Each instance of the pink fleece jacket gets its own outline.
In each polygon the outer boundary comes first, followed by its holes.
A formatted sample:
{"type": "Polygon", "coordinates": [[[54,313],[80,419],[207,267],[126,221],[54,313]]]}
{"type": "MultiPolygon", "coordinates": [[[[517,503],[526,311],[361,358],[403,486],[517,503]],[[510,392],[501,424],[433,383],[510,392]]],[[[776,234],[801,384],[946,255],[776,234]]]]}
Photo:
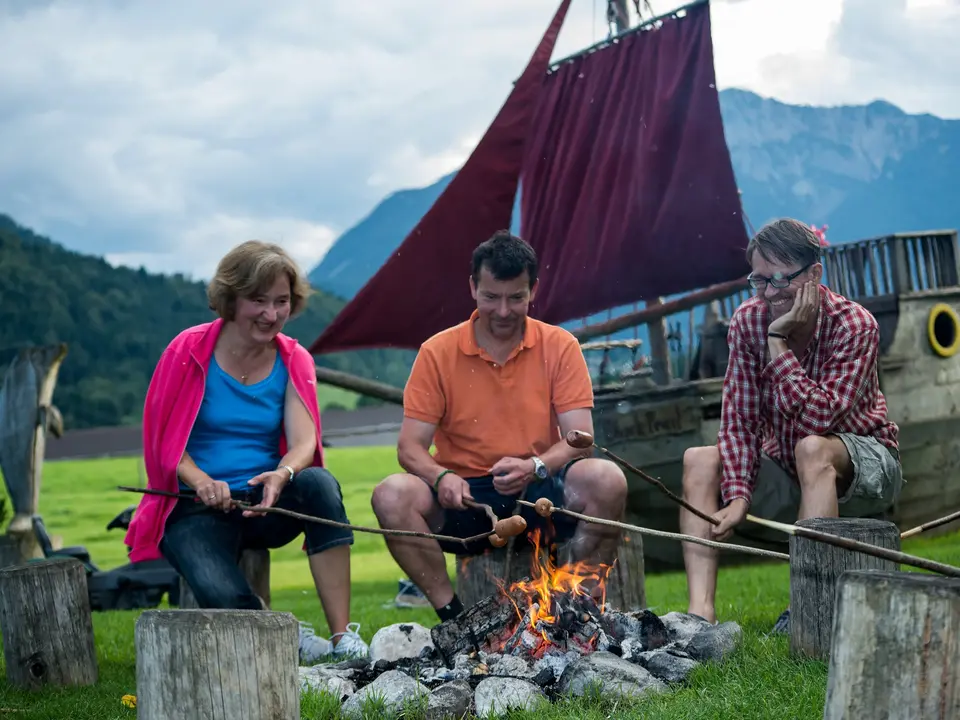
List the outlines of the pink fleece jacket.
{"type": "MultiPolygon", "coordinates": [[[[204,395],[207,370],[223,323],[222,319],[185,329],[172,340],[161,356],[146,394],[142,425],[144,460],[149,488],[178,492],[177,467],[185,449],[204,395]]],[[[161,558],[159,546],[167,519],[176,502],[175,498],[144,494],[137,508],[125,538],[131,563],[161,558]]],[[[315,364],[309,352],[294,339],[279,333],[276,338],[277,347],[294,387],[310,412],[316,428],[317,442],[314,465],[323,466],[320,416],[316,390],[315,364]]],[[[281,432],[280,454],[286,453],[286,438],[281,432]]]]}

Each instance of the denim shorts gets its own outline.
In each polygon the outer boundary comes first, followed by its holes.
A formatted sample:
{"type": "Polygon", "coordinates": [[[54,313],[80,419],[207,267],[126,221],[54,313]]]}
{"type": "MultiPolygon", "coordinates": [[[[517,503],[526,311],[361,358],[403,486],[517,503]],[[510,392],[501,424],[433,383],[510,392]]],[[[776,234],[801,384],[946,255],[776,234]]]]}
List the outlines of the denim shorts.
{"type": "MultiPolygon", "coordinates": [[[[867,517],[880,515],[890,510],[899,497],[904,482],[898,453],[888,448],[871,436],[862,436],[846,433],[836,433],[837,437],[845,444],[853,467],[853,478],[844,495],[838,498],[839,517],[867,517]]],[[[758,517],[791,524],[796,522],[801,500],[801,493],[797,478],[772,458],[763,454],[750,505],[750,513],[758,517]]],[[[768,534],[757,527],[743,531],[751,536],[768,534]]],[[[782,541],[783,535],[771,530],[771,536],[782,541]]]]}
{"type": "MultiPolygon", "coordinates": [[[[518,498],[533,502],[541,498],[549,498],[556,507],[564,505],[565,476],[570,467],[581,458],[577,458],[563,466],[557,473],[545,479],[531,482],[521,494],[506,496],[499,493],[494,487],[492,475],[469,478],[464,478],[470,487],[472,498],[479,503],[490,505],[499,519],[513,515],[518,498]]],[[[517,537],[514,546],[516,550],[529,541],[529,532],[536,528],[541,530],[541,545],[564,542],[572,537],[577,527],[577,520],[558,513],[547,519],[542,517],[532,508],[521,506],[518,513],[527,521],[527,533],[517,537]]],[[[483,510],[468,509],[460,511],[444,509],[444,522],[439,534],[462,538],[467,538],[491,530],[491,521],[483,510]]],[[[440,541],[441,550],[460,556],[478,555],[492,548],[488,540],[484,539],[467,545],[446,541],[440,541]]]]}

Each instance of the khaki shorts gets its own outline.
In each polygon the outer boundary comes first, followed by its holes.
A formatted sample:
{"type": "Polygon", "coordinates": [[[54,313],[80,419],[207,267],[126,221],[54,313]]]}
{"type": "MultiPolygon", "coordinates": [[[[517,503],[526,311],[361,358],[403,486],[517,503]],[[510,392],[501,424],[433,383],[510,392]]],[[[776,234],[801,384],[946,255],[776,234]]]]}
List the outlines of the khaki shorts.
{"type": "MultiPolygon", "coordinates": [[[[838,432],[837,437],[844,443],[853,464],[853,479],[844,496],[838,499],[840,517],[863,517],[879,515],[889,510],[899,497],[903,483],[902,470],[898,455],[872,437],[838,432]]],[[[775,461],[763,454],[749,510],[752,515],[791,524],[796,523],[801,499],[800,487],[796,478],[775,461]]],[[[754,526],[748,528],[742,525],[736,531],[741,535],[779,541],[783,541],[783,534],[754,526]]]]}

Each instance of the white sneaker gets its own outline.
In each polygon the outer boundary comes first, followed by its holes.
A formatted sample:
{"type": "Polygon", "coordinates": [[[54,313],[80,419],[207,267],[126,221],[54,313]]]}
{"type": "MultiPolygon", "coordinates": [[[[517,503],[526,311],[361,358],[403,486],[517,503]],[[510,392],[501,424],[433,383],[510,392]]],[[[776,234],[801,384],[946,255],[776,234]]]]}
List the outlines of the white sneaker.
{"type": "Polygon", "coordinates": [[[360,658],[367,657],[369,653],[369,646],[362,639],[359,634],[360,627],[359,623],[349,623],[345,632],[335,634],[331,636],[331,641],[335,638],[340,637],[339,641],[333,646],[333,654],[337,657],[353,657],[360,658]]]}
{"type": "Polygon", "coordinates": [[[301,664],[314,664],[323,658],[332,655],[334,650],[331,641],[316,635],[312,626],[308,623],[300,622],[299,639],[299,660],[301,664]]]}

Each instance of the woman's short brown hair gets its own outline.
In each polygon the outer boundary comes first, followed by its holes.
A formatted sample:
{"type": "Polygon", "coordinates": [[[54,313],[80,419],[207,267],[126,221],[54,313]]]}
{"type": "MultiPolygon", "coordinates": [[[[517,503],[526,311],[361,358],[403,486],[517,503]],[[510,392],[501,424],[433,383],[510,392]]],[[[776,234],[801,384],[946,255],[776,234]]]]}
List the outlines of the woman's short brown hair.
{"type": "Polygon", "coordinates": [[[252,298],[267,291],[281,274],[285,273],[289,279],[291,291],[291,318],[301,311],[312,291],[305,277],[294,260],[278,245],[255,240],[249,240],[233,248],[220,260],[216,272],[207,289],[209,307],[225,320],[229,321],[234,319],[237,298],[252,298]]]}

